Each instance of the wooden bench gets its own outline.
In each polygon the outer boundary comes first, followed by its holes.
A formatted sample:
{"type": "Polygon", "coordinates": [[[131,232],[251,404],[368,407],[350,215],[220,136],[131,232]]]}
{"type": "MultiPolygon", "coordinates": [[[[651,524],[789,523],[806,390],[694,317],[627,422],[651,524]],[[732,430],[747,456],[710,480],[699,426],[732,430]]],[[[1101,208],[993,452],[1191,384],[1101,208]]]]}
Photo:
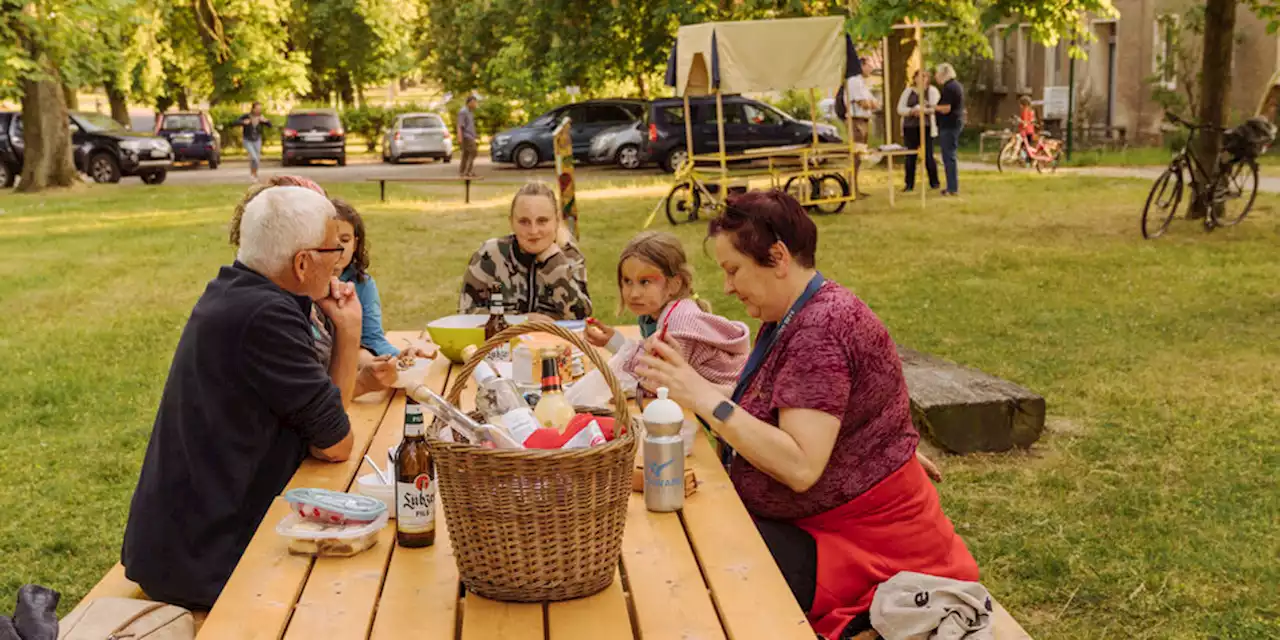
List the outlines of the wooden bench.
{"type": "Polygon", "coordinates": [[[471,185],[473,181],[483,181],[483,177],[460,177],[405,177],[367,178],[365,181],[378,182],[380,186],[380,201],[385,202],[386,185],[389,182],[408,183],[451,183],[460,181],[464,183],[464,202],[470,204],[471,185]]]}

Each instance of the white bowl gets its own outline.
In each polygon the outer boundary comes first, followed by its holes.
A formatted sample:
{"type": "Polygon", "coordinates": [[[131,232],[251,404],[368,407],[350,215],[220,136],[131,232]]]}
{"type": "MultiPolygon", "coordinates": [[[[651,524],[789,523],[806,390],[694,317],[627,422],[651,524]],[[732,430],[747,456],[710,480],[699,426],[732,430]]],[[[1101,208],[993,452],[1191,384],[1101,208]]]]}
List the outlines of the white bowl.
{"type": "Polygon", "coordinates": [[[395,519],[395,496],[394,485],[383,484],[376,474],[370,473],[358,478],[357,482],[359,494],[380,500],[388,507],[389,518],[395,519]]]}

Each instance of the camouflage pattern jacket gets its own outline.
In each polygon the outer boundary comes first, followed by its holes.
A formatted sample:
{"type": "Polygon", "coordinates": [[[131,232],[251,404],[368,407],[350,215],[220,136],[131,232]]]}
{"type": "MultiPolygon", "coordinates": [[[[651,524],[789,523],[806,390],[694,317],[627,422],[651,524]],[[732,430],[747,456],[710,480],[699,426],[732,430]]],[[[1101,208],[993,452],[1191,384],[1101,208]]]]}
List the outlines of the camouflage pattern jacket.
{"type": "Polygon", "coordinates": [[[578,248],[571,243],[564,247],[555,244],[535,258],[519,250],[515,235],[487,240],[472,257],[464,276],[458,312],[486,314],[490,287],[494,283],[501,285],[507,312],[513,314],[541,313],[555,320],[584,319],[592,314],[592,304],[588,293],[585,260],[578,248]]]}

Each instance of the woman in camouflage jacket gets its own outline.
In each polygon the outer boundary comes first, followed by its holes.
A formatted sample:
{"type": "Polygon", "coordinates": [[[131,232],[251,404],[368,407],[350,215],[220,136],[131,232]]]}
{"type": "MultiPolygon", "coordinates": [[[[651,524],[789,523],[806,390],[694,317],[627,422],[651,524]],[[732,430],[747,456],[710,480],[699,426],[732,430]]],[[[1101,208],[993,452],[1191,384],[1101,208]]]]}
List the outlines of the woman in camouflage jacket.
{"type": "Polygon", "coordinates": [[[488,313],[489,288],[496,283],[501,286],[507,311],[516,314],[539,314],[554,320],[584,319],[592,314],[592,304],[588,294],[585,259],[568,234],[562,234],[555,193],[543,182],[530,182],[519,190],[512,201],[510,219],[514,234],[488,240],[475,252],[465,273],[459,304],[459,313],[488,313]]]}

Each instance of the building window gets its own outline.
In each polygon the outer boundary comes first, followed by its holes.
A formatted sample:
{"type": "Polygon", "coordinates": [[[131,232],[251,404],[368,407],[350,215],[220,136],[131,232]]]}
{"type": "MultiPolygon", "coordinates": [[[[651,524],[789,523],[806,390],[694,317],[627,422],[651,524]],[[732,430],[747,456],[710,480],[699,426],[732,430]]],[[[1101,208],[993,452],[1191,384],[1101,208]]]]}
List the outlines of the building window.
{"type": "Polygon", "coordinates": [[[1170,90],[1176,89],[1177,85],[1176,67],[1179,30],[1179,16],[1175,14],[1161,14],[1156,17],[1153,27],[1153,74],[1157,77],[1160,84],[1170,90]]]}

